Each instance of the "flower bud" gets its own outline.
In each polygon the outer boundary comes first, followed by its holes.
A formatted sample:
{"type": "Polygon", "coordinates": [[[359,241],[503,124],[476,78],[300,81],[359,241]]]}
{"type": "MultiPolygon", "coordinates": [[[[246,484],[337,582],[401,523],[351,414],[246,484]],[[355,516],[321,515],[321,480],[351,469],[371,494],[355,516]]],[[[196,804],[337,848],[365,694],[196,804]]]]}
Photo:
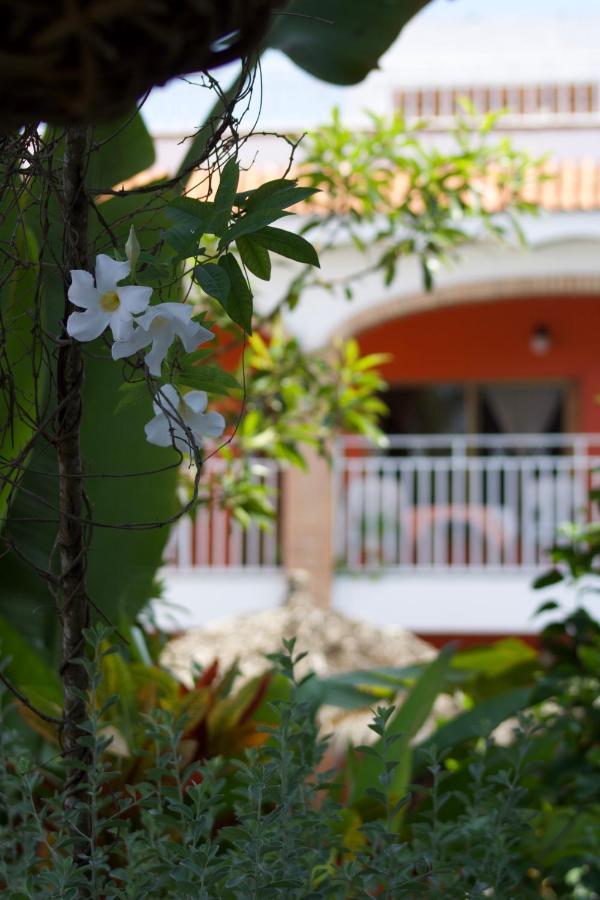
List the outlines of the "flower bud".
{"type": "Polygon", "coordinates": [[[133,225],[131,225],[129,235],[125,247],[126,255],[131,267],[132,274],[135,272],[136,266],[140,253],[140,245],[133,225]]]}

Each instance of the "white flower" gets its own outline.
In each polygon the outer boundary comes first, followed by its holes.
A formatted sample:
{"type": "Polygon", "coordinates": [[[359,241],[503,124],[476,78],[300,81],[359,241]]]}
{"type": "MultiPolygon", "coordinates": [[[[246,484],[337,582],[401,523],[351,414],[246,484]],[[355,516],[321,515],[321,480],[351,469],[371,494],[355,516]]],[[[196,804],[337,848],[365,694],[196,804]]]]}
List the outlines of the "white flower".
{"type": "Polygon", "coordinates": [[[89,272],[82,270],[71,270],[71,284],[68,291],[68,297],[72,304],[86,310],[82,313],[72,313],[67,320],[67,331],[70,336],[80,341],[90,341],[102,334],[107,327],[111,328],[115,342],[129,339],[133,332],[133,316],[145,311],[148,306],[153,288],[138,286],[118,286],[118,282],[130,275],[130,261],[117,261],[104,254],[99,254],[96,259],[95,280],[89,272]]]}
{"type": "Polygon", "coordinates": [[[155,417],[145,425],[145,431],[148,442],[162,447],[173,446],[182,451],[191,451],[190,442],[182,426],[181,420],[190,431],[196,444],[201,446],[203,437],[220,437],[225,427],[225,421],[222,415],[216,412],[205,413],[207,402],[207,394],[203,391],[191,391],[182,396],[173,385],[167,384],[161,387],[153,404],[155,417]]]}
{"type": "Polygon", "coordinates": [[[130,356],[152,342],[152,348],[145,358],[150,374],[154,376],[160,376],[161,366],[176,336],[180,338],[186,351],[192,352],[198,345],[214,338],[214,333],[192,321],[193,309],[188,303],[168,302],[151,307],[141,316],[135,320],[137,328],[129,339],[113,344],[112,355],[115,360],[130,356]]]}

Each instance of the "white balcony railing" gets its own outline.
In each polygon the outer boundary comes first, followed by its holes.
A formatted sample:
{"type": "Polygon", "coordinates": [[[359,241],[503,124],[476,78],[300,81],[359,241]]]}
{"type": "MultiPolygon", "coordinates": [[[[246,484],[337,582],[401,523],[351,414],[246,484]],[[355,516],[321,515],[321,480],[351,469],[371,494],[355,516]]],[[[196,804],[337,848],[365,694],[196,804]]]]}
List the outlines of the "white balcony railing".
{"type": "Polygon", "coordinates": [[[356,571],[398,567],[405,569],[514,569],[535,568],[549,562],[548,549],[555,539],[557,527],[564,523],[597,517],[587,495],[600,479],[594,470],[600,465],[600,435],[472,435],[468,436],[391,436],[388,450],[375,449],[362,439],[348,438],[340,442],[335,462],[336,490],[335,542],[338,566],[344,570],[356,571]]]}

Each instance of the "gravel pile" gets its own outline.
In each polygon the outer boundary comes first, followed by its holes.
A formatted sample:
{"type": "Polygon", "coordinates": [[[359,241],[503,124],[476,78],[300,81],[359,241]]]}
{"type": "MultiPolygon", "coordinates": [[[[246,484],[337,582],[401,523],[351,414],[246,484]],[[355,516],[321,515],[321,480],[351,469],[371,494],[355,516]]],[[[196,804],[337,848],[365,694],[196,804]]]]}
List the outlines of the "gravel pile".
{"type": "MultiPolygon", "coordinates": [[[[377,627],[360,620],[350,618],[337,611],[316,606],[307,590],[306,576],[299,572],[290,576],[287,599],[281,607],[212,622],[202,628],[191,630],[170,642],[163,653],[162,661],[184,681],[190,683],[192,662],[205,666],[218,658],[222,671],[237,660],[243,677],[248,678],[265,671],[269,664],[264,655],[281,650],[283,639],[296,638],[296,652],[308,652],[296,670],[299,676],[311,671],[323,676],[363,669],[403,666],[432,659],[436,654],[435,648],[406,630],[395,626],[377,627]]],[[[335,745],[345,744],[349,738],[360,743],[374,736],[367,726],[370,717],[368,712],[350,712],[326,706],[321,712],[321,724],[326,731],[333,731],[335,745]]],[[[459,707],[451,697],[440,697],[426,731],[431,731],[436,718],[455,715],[459,707]]]]}

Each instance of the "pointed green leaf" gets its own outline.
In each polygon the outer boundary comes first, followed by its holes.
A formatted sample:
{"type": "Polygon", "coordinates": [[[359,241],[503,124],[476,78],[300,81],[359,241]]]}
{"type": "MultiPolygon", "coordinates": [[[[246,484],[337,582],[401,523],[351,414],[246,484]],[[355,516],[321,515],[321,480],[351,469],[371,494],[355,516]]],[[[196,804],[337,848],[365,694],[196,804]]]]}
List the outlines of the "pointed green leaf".
{"type": "Polygon", "coordinates": [[[230,220],[231,216],[232,207],[234,203],[239,177],[239,167],[237,163],[234,159],[230,159],[225,165],[221,173],[219,184],[214,202],[214,212],[211,224],[214,234],[221,236],[226,230],[230,220]]]}
{"type": "Polygon", "coordinates": [[[205,391],[210,393],[226,395],[232,390],[240,389],[240,385],[234,376],[218,367],[217,366],[185,366],[172,378],[176,383],[191,388],[205,391]]]}
{"type": "Polygon", "coordinates": [[[314,195],[319,190],[309,187],[299,187],[294,179],[276,179],[262,185],[258,188],[237,194],[235,199],[238,205],[243,207],[249,212],[253,212],[265,207],[285,209],[314,195]]]}
{"type": "Polygon", "coordinates": [[[299,235],[279,228],[266,226],[253,234],[254,240],[270,251],[289,259],[319,268],[320,264],[316,250],[308,241],[299,235]]]}
{"type": "Polygon", "coordinates": [[[175,224],[164,232],[164,238],[177,252],[179,258],[184,259],[197,255],[200,240],[205,233],[212,233],[214,214],[214,204],[187,197],[181,197],[173,199],[167,208],[166,213],[168,218],[175,224]]]}
{"type": "Polygon", "coordinates": [[[271,262],[268,250],[258,242],[250,235],[239,237],[236,241],[236,245],[243,263],[247,268],[251,272],[259,278],[266,281],[270,280],[271,272],[271,262]]]}
{"type": "Polygon", "coordinates": [[[258,231],[270,223],[291,214],[278,208],[265,208],[247,214],[238,219],[227,231],[223,236],[220,245],[221,248],[243,235],[250,234],[258,231]]]}
{"type": "Polygon", "coordinates": [[[225,271],[229,279],[231,287],[229,294],[225,299],[217,298],[233,322],[241,326],[249,335],[252,331],[253,297],[244,275],[235,257],[227,252],[219,261],[219,267],[225,271]]]}
{"type": "Polygon", "coordinates": [[[194,272],[194,279],[200,286],[205,293],[217,300],[224,306],[229,298],[231,287],[230,279],[226,268],[213,263],[209,263],[197,266],[194,272]]]}

